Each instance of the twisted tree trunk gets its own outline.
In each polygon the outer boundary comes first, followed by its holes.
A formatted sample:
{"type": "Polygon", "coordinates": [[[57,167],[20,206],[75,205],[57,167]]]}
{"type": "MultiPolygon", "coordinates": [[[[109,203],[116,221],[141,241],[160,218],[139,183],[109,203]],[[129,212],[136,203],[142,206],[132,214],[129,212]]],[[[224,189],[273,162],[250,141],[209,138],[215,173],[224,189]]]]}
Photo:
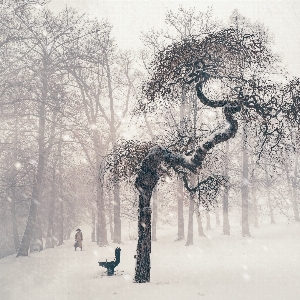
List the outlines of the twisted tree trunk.
{"type": "MultiPolygon", "coordinates": [[[[147,156],[143,161],[135,182],[139,195],[138,239],[136,259],[135,278],[136,283],[150,282],[150,264],[151,242],[151,213],[150,202],[153,190],[159,179],[158,169],[161,163],[163,162],[174,168],[180,167],[196,173],[197,169],[202,167],[202,163],[208,153],[214,146],[235,136],[238,128],[238,123],[233,117],[234,113],[239,112],[241,108],[239,104],[235,102],[223,101],[212,101],[205,97],[202,91],[202,83],[196,85],[197,96],[203,104],[213,108],[220,107],[224,107],[224,113],[228,126],[221,131],[212,135],[208,138],[197,148],[191,156],[188,156],[172,152],[168,149],[157,146],[151,148],[147,156]]],[[[185,180],[185,185],[188,190],[190,189],[185,180]]]]}

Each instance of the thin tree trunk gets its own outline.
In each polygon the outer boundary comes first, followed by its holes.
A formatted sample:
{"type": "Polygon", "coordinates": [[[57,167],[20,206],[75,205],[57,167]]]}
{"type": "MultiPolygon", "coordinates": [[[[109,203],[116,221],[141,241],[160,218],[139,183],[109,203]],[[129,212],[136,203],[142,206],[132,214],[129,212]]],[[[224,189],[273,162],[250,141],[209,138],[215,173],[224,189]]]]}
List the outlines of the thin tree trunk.
{"type": "Polygon", "coordinates": [[[39,199],[40,188],[41,184],[42,175],[44,171],[44,166],[42,154],[40,156],[40,162],[38,165],[38,169],[36,178],[33,186],[33,190],[32,195],[26,227],[18,250],[17,257],[20,256],[28,256],[28,253],[32,236],[34,239],[35,243],[34,249],[39,249],[39,241],[37,241],[37,230],[38,226],[36,222],[37,220],[37,212],[39,201],[36,199],[39,199]]]}
{"type": "Polygon", "coordinates": [[[97,181],[97,220],[98,224],[97,228],[98,230],[97,237],[97,242],[100,247],[104,246],[108,244],[107,237],[106,223],[105,212],[105,204],[103,192],[104,176],[104,165],[101,165],[100,169],[100,173],[99,177],[97,181]]]}
{"type": "Polygon", "coordinates": [[[254,227],[258,227],[258,211],[257,204],[258,202],[256,194],[257,185],[256,184],[256,173],[254,157],[255,156],[251,155],[251,165],[253,166],[253,170],[251,184],[252,203],[252,209],[251,211],[253,219],[253,223],[254,227]]]}
{"type": "Polygon", "coordinates": [[[97,208],[96,223],[96,239],[97,245],[100,245],[100,231],[99,222],[100,218],[99,213],[99,209],[98,198],[97,200],[97,208]]]}
{"type": "Polygon", "coordinates": [[[17,256],[28,256],[29,249],[32,238],[34,243],[34,248],[39,248],[38,244],[42,242],[37,239],[38,232],[37,231],[37,222],[36,224],[37,216],[38,205],[40,202],[40,197],[42,181],[44,175],[45,159],[45,140],[44,142],[45,134],[45,108],[47,100],[48,84],[47,72],[46,70],[47,58],[44,58],[43,64],[44,68],[42,76],[42,95],[41,100],[39,106],[39,126],[38,149],[38,165],[33,187],[31,200],[27,222],[25,230],[18,250],[17,256]]]}
{"type": "Polygon", "coordinates": [[[54,247],[53,234],[53,219],[55,206],[56,194],[57,194],[56,189],[56,160],[55,163],[53,165],[53,173],[52,190],[52,194],[50,200],[49,214],[48,225],[46,241],[45,248],[52,248],[54,247]]]}
{"type": "MultiPolygon", "coordinates": [[[[106,51],[104,54],[104,61],[106,66],[107,82],[109,102],[110,112],[110,124],[109,122],[110,129],[110,133],[112,145],[112,147],[114,147],[116,142],[116,134],[114,106],[114,98],[113,93],[112,80],[109,61],[106,51]]],[[[120,205],[119,184],[115,178],[114,189],[114,230],[113,241],[116,243],[120,244],[121,242],[121,222],[120,205]]]]}
{"type": "Polygon", "coordinates": [[[38,231],[38,238],[39,244],[38,242],[39,247],[39,251],[42,251],[44,247],[43,246],[43,236],[42,225],[40,213],[38,212],[37,222],[38,228],[37,227],[38,231]]]}
{"type": "Polygon", "coordinates": [[[229,188],[227,185],[224,190],[223,201],[223,234],[226,235],[230,235],[230,231],[229,214],[229,207],[228,200],[229,192],[229,188]]]}
{"type": "Polygon", "coordinates": [[[65,235],[65,239],[68,240],[70,239],[71,235],[72,228],[70,222],[71,224],[70,219],[70,217],[67,212],[66,216],[67,214],[66,226],[65,235]]]}
{"type": "MultiPolygon", "coordinates": [[[[186,246],[193,245],[193,223],[194,207],[195,205],[194,200],[195,194],[191,194],[190,197],[189,209],[188,228],[186,246]]],[[[193,112],[193,137],[196,138],[197,115],[197,100],[191,93],[189,100],[189,105],[190,103],[189,109],[189,113],[193,112]]],[[[196,179],[195,175],[192,175],[191,181],[194,185],[196,181],[196,179]]],[[[195,142],[193,142],[194,146],[195,148],[195,142]]]]}
{"type": "Polygon", "coordinates": [[[187,237],[186,246],[193,245],[193,224],[194,206],[194,195],[190,195],[189,209],[188,226],[188,230],[187,237]]]}
{"type": "Polygon", "coordinates": [[[227,184],[225,186],[223,197],[222,205],[223,207],[223,234],[226,235],[230,235],[230,231],[229,214],[229,206],[228,202],[229,194],[229,190],[230,184],[229,186],[228,170],[228,165],[229,147],[229,143],[230,142],[226,141],[225,154],[224,173],[225,178],[228,180],[227,184]]]}
{"type": "Polygon", "coordinates": [[[206,211],[206,230],[211,230],[212,228],[211,229],[210,216],[210,212],[208,211],[206,211]]]}
{"type": "Polygon", "coordinates": [[[59,178],[58,182],[58,186],[59,204],[59,219],[58,242],[58,246],[63,245],[64,243],[64,204],[62,195],[63,181],[62,172],[63,174],[62,155],[62,128],[60,128],[60,138],[58,146],[58,169],[59,167],[58,174],[58,178],[59,178]]]}
{"type": "Polygon", "coordinates": [[[259,227],[258,224],[258,213],[257,202],[256,189],[256,185],[254,181],[252,184],[252,194],[253,202],[252,200],[253,204],[253,215],[254,223],[254,227],[259,227]]]}
{"type": "Polygon", "coordinates": [[[291,185],[292,185],[290,176],[288,163],[287,161],[287,157],[286,155],[284,164],[286,173],[287,181],[288,188],[289,194],[289,199],[292,199],[293,201],[293,190],[291,185]]]}
{"type": "Polygon", "coordinates": [[[267,196],[267,202],[270,214],[271,224],[275,224],[274,216],[273,211],[271,200],[270,187],[270,183],[268,170],[268,166],[266,163],[266,180],[267,196]]]}
{"type": "Polygon", "coordinates": [[[95,242],[95,212],[93,206],[92,209],[92,227],[91,238],[92,242],[95,242]]]}
{"type": "Polygon", "coordinates": [[[64,244],[64,205],[63,200],[60,196],[59,206],[59,226],[58,239],[58,243],[57,245],[59,246],[64,244]]]}
{"type": "MultiPolygon", "coordinates": [[[[10,210],[11,210],[12,226],[13,232],[14,246],[17,253],[18,249],[20,243],[19,235],[18,231],[18,227],[16,211],[16,192],[15,194],[16,184],[17,184],[15,179],[12,180],[11,193],[12,196],[10,210]]],[[[15,104],[14,107],[14,113],[15,117],[14,128],[14,148],[11,155],[11,160],[13,161],[16,159],[17,155],[18,142],[19,138],[18,126],[19,122],[19,118],[17,108],[15,104]]],[[[12,177],[16,178],[15,176],[12,177]]]]}
{"type": "Polygon", "coordinates": [[[114,236],[113,225],[113,199],[110,195],[109,200],[109,217],[110,233],[110,238],[112,241],[114,236]]]}
{"type": "Polygon", "coordinates": [[[152,241],[157,241],[156,233],[157,227],[157,216],[158,212],[157,207],[157,198],[158,191],[157,186],[156,186],[153,191],[152,197],[153,201],[153,208],[152,225],[152,241]]]}
{"type": "MultiPolygon", "coordinates": [[[[31,201],[29,211],[26,228],[18,250],[17,257],[20,256],[28,256],[28,253],[30,245],[31,237],[33,233],[34,227],[36,220],[37,205],[31,198],[31,201]]],[[[37,194],[36,192],[33,194],[37,194]]],[[[36,187],[33,188],[36,189],[36,187]]]]}
{"type": "Polygon", "coordinates": [[[120,188],[119,183],[117,180],[114,184],[113,195],[114,193],[114,231],[113,242],[119,244],[121,243],[121,214],[120,195],[120,188]]]}
{"type": "Polygon", "coordinates": [[[16,187],[12,187],[12,192],[11,207],[10,205],[11,210],[12,226],[13,230],[14,246],[17,253],[18,249],[18,248],[20,244],[19,236],[18,231],[18,226],[16,213],[15,200],[15,195],[14,188],[16,187]]]}
{"type": "Polygon", "coordinates": [[[242,235],[245,236],[251,236],[250,233],[249,227],[248,212],[248,203],[249,193],[248,189],[249,183],[249,159],[247,146],[246,139],[246,128],[244,123],[243,130],[243,146],[242,167],[242,217],[242,235]]]}
{"type": "MultiPolygon", "coordinates": [[[[178,234],[177,241],[183,240],[185,239],[184,228],[184,219],[183,206],[184,190],[182,178],[178,177],[177,184],[177,197],[178,215],[177,213],[178,220],[177,225],[178,223],[178,234]]],[[[182,88],[182,93],[180,109],[180,130],[184,131],[184,119],[186,111],[186,93],[184,85],[182,88]]]]}
{"type": "Polygon", "coordinates": [[[183,195],[184,191],[183,182],[180,178],[178,178],[177,183],[177,199],[178,215],[177,213],[178,219],[178,223],[177,221],[178,227],[178,236],[177,241],[184,240],[185,237],[184,232],[184,222],[183,203],[183,195]]]}
{"type": "Polygon", "coordinates": [[[216,207],[215,210],[216,224],[216,226],[219,226],[220,224],[219,207],[216,207]]]}
{"type": "MultiPolygon", "coordinates": [[[[299,214],[298,201],[297,181],[298,171],[298,147],[296,147],[295,156],[294,174],[293,185],[293,207],[294,217],[296,222],[300,222],[299,214]]],[[[298,139],[296,142],[297,145],[298,141],[298,139]]]]}
{"type": "Polygon", "coordinates": [[[204,231],[202,223],[201,213],[198,207],[198,212],[196,216],[197,220],[198,230],[198,235],[201,236],[205,237],[204,231]]]}

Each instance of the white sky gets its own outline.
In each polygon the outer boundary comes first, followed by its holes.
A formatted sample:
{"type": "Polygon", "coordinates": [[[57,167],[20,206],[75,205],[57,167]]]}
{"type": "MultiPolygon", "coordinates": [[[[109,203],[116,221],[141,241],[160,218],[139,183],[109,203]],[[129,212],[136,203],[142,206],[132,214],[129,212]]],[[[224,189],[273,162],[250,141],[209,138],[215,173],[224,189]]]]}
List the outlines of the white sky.
{"type": "Polygon", "coordinates": [[[57,12],[63,9],[67,5],[75,8],[80,11],[89,15],[93,18],[106,19],[114,26],[113,33],[118,45],[122,48],[130,48],[135,49],[142,46],[140,39],[141,32],[154,28],[158,30],[164,28],[165,25],[164,20],[166,11],[170,9],[177,10],[180,5],[186,8],[194,7],[200,11],[205,11],[208,6],[212,6],[215,16],[226,22],[234,9],[238,9],[241,14],[253,21],[259,21],[265,24],[275,36],[275,40],[276,50],[281,53],[285,64],[292,75],[300,77],[300,57],[299,53],[300,43],[300,1],[229,1],[225,0],[221,1],[176,1],[154,0],[150,1],[142,0],[134,0],[130,1],[126,0],[119,1],[107,0],[52,0],[49,6],[53,11],[57,12]]]}

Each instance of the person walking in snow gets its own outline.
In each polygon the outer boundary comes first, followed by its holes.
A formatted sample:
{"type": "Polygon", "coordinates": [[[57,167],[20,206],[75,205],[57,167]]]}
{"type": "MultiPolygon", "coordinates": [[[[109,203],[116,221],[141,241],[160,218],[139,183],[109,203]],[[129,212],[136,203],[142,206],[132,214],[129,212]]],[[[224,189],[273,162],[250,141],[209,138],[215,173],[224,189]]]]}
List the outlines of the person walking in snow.
{"type": "Polygon", "coordinates": [[[82,246],[83,236],[81,230],[79,228],[76,230],[75,239],[75,243],[74,248],[75,246],[75,250],[76,252],[76,248],[79,247],[81,248],[81,252],[82,250],[82,246]]]}

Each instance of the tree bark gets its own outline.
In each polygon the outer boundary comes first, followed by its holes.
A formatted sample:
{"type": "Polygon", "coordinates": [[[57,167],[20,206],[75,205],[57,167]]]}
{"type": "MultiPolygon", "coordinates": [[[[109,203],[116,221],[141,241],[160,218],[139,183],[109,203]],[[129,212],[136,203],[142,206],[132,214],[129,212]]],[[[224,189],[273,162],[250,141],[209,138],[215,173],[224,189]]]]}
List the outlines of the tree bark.
{"type": "Polygon", "coordinates": [[[93,208],[92,209],[92,227],[91,238],[92,242],[95,242],[95,212],[93,208]]]}
{"type": "Polygon", "coordinates": [[[158,205],[157,206],[158,191],[157,186],[156,186],[153,191],[152,197],[153,203],[153,211],[152,228],[152,241],[157,241],[156,231],[157,229],[157,223],[158,205]]]}
{"type": "Polygon", "coordinates": [[[226,177],[228,181],[226,185],[225,186],[224,191],[222,204],[223,210],[223,234],[226,235],[230,235],[230,231],[229,214],[229,205],[228,201],[229,193],[230,184],[229,186],[228,167],[229,145],[229,142],[227,141],[226,140],[225,153],[224,172],[225,179],[226,177]]]}
{"type": "Polygon", "coordinates": [[[112,241],[114,236],[113,223],[113,209],[114,211],[113,204],[114,206],[113,201],[113,199],[110,194],[109,199],[109,212],[108,214],[109,218],[110,234],[110,238],[112,241]]]}
{"type": "Polygon", "coordinates": [[[56,245],[54,245],[53,236],[53,219],[54,215],[55,203],[57,195],[56,186],[56,160],[54,164],[53,163],[52,190],[52,194],[50,199],[49,214],[48,225],[47,232],[47,236],[46,241],[45,248],[52,248],[56,245]]]}
{"type": "Polygon", "coordinates": [[[60,201],[58,202],[59,206],[59,222],[58,239],[58,243],[57,245],[59,246],[64,244],[64,205],[63,200],[60,196],[60,201]]]}
{"type": "Polygon", "coordinates": [[[43,232],[42,227],[41,216],[38,210],[37,223],[38,228],[37,226],[38,233],[37,231],[38,237],[39,252],[40,250],[41,252],[44,248],[43,243],[43,232]]]}
{"type": "Polygon", "coordinates": [[[192,195],[190,198],[189,208],[188,221],[188,228],[187,237],[186,246],[193,245],[193,224],[194,206],[194,200],[192,195]]]}
{"type": "Polygon", "coordinates": [[[113,242],[119,244],[121,243],[121,214],[120,195],[120,188],[119,183],[117,180],[114,184],[113,195],[114,193],[114,229],[113,242]]]}
{"type": "Polygon", "coordinates": [[[270,214],[270,218],[271,224],[275,224],[274,216],[273,211],[271,200],[270,189],[270,182],[269,177],[268,166],[267,164],[265,165],[266,169],[266,180],[267,196],[267,202],[270,214]]]}
{"type": "Polygon", "coordinates": [[[205,237],[204,231],[202,223],[201,213],[198,207],[198,212],[196,217],[197,219],[198,231],[198,235],[204,237],[205,237]]]}
{"type": "Polygon", "coordinates": [[[104,166],[103,164],[98,168],[100,173],[100,174],[97,181],[97,229],[97,243],[100,247],[104,246],[108,244],[107,237],[106,223],[105,210],[105,204],[103,192],[104,176],[104,166]]]}
{"type": "Polygon", "coordinates": [[[249,183],[249,158],[247,146],[246,135],[246,128],[244,123],[243,130],[243,146],[242,167],[242,218],[242,235],[245,236],[251,236],[250,233],[249,226],[248,213],[248,203],[249,193],[248,189],[249,183]]]}
{"type": "MultiPolygon", "coordinates": [[[[159,179],[158,169],[163,161],[170,166],[177,167],[179,166],[196,173],[197,168],[202,168],[202,163],[208,153],[214,146],[235,136],[238,128],[238,122],[233,118],[233,114],[240,111],[241,107],[236,102],[222,101],[210,101],[202,92],[202,83],[198,82],[196,86],[197,95],[203,104],[212,107],[223,107],[223,111],[227,122],[227,126],[223,130],[216,133],[197,147],[191,156],[182,155],[178,153],[174,153],[167,149],[159,146],[152,147],[143,161],[137,175],[135,186],[139,193],[139,204],[138,239],[136,259],[137,258],[135,273],[135,283],[150,282],[150,264],[151,242],[151,214],[150,203],[152,192],[159,179]]],[[[186,178],[184,176],[185,187],[191,192],[194,191],[188,185],[186,178]]]]}
{"type": "Polygon", "coordinates": [[[135,282],[139,283],[150,282],[150,264],[151,242],[151,212],[150,203],[152,191],[146,191],[139,195],[139,209],[138,214],[139,212],[138,223],[138,239],[136,259],[135,278],[135,282]]]}
{"type": "Polygon", "coordinates": [[[252,184],[252,194],[253,202],[252,200],[253,204],[253,215],[254,227],[259,227],[258,224],[258,212],[257,203],[256,188],[256,184],[254,181],[252,184]]]}
{"type": "MultiPolygon", "coordinates": [[[[110,124],[109,122],[110,129],[110,133],[112,145],[112,147],[114,147],[116,142],[116,135],[115,114],[113,89],[112,84],[112,80],[110,68],[110,64],[107,51],[104,54],[104,60],[106,68],[107,82],[109,102],[110,112],[110,124]]],[[[114,187],[114,228],[113,241],[116,243],[120,244],[121,242],[121,224],[120,205],[119,184],[115,178],[114,187]]]]}
{"type": "MultiPolygon", "coordinates": [[[[298,201],[298,189],[297,185],[298,167],[298,147],[296,146],[295,155],[294,173],[293,184],[293,207],[294,217],[296,222],[300,222],[299,214],[298,201]]],[[[298,138],[296,141],[296,144],[297,146],[298,140],[298,138]]]]}
{"type": "Polygon", "coordinates": [[[177,241],[183,240],[185,239],[184,230],[184,220],[183,201],[183,196],[184,191],[183,182],[181,178],[178,178],[177,183],[177,201],[178,215],[177,213],[178,219],[177,225],[178,227],[178,236],[177,241]]]}
{"type": "Polygon", "coordinates": [[[251,164],[253,167],[253,174],[251,184],[252,203],[252,209],[251,211],[253,222],[254,227],[258,228],[258,208],[257,206],[258,202],[256,192],[257,187],[256,182],[256,171],[255,166],[254,157],[252,154],[251,159],[251,164]]]}
{"type": "Polygon", "coordinates": [[[12,192],[11,207],[10,205],[11,210],[12,226],[13,230],[14,246],[17,253],[18,249],[18,248],[20,244],[19,236],[18,231],[18,226],[16,213],[15,200],[15,190],[14,192],[15,187],[12,187],[12,192]]]}
{"type": "Polygon", "coordinates": [[[62,128],[60,128],[60,136],[58,146],[58,182],[57,189],[60,201],[58,202],[59,206],[58,220],[59,224],[58,237],[58,246],[63,245],[64,243],[64,204],[62,194],[63,185],[62,187],[63,182],[63,178],[62,176],[63,172],[62,155],[62,128]]]}
{"type": "MultiPolygon", "coordinates": [[[[184,228],[184,217],[183,206],[184,190],[182,178],[178,177],[177,182],[177,199],[178,215],[177,213],[178,221],[177,223],[178,227],[178,236],[176,240],[178,241],[183,240],[185,239],[184,228]]],[[[183,131],[184,129],[184,119],[186,111],[186,93],[185,86],[183,86],[182,91],[180,110],[180,130],[183,131]]]]}
{"type": "Polygon", "coordinates": [[[206,211],[206,230],[211,230],[212,228],[211,229],[210,216],[210,212],[208,211],[206,211]]]}
{"type": "Polygon", "coordinates": [[[44,174],[45,160],[45,108],[47,100],[48,86],[47,58],[48,57],[44,57],[43,62],[42,79],[41,77],[42,85],[42,93],[41,100],[39,104],[39,121],[38,152],[38,165],[36,174],[33,186],[32,194],[28,217],[26,226],[25,231],[18,250],[17,256],[28,256],[29,249],[31,240],[33,240],[33,247],[39,249],[39,245],[42,241],[37,240],[38,233],[37,214],[38,205],[40,202],[40,197],[42,182],[44,174]]]}
{"type": "MultiPolygon", "coordinates": [[[[11,190],[11,196],[12,196],[10,209],[11,211],[12,225],[13,233],[14,245],[16,253],[17,253],[19,245],[20,245],[20,240],[18,230],[18,226],[16,210],[16,187],[17,183],[15,179],[12,179],[10,190],[11,190]]],[[[14,104],[14,113],[15,117],[14,126],[14,149],[11,154],[11,161],[15,160],[17,156],[17,152],[19,137],[19,132],[18,130],[19,118],[16,104],[15,106],[14,104]]],[[[16,178],[14,175],[12,177],[16,178]]]]}
{"type": "Polygon", "coordinates": [[[216,225],[219,226],[220,224],[219,208],[220,207],[216,207],[215,210],[216,221],[216,225]]]}
{"type": "MultiPolygon", "coordinates": [[[[291,182],[290,174],[289,169],[289,167],[287,161],[287,157],[286,155],[284,164],[286,173],[288,187],[290,200],[291,198],[292,200],[292,202],[293,202],[294,197],[293,192],[293,182],[291,182]]],[[[293,206],[294,209],[294,204],[292,203],[293,206]]],[[[294,213],[295,215],[295,210],[294,213]]]]}

